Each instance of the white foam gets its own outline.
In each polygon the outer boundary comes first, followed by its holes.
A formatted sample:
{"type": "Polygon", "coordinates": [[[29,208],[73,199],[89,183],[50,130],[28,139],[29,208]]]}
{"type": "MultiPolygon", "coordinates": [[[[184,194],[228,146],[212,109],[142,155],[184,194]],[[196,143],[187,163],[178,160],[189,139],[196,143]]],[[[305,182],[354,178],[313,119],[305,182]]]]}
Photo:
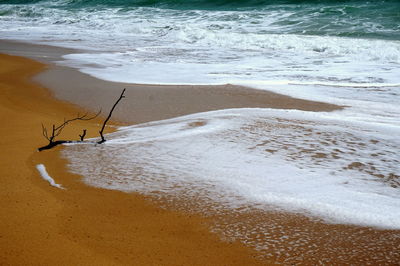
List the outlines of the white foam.
{"type": "Polygon", "coordinates": [[[55,183],[54,179],[50,176],[46,170],[45,166],[42,164],[38,164],[36,167],[40,174],[44,180],[48,181],[51,186],[56,187],[60,189],[66,189],[62,187],[62,185],[55,183]]]}
{"type": "MultiPolygon", "coordinates": [[[[398,72],[400,64],[400,41],[384,39],[363,39],[299,34],[298,27],[318,23],[303,14],[277,6],[271,9],[256,11],[242,11],[172,10],[152,8],[133,8],[128,10],[117,8],[101,8],[97,10],[53,8],[52,3],[44,1],[33,5],[4,5],[0,6],[8,15],[0,16],[2,38],[20,39],[53,45],[82,48],[93,52],[66,55],[62,64],[78,68],[83,72],[102,79],[120,82],[162,84],[238,84],[285,94],[299,98],[328,102],[352,107],[341,115],[356,117],[361,121],[371,121],[392,125],[399,125],[400,76],[398,72]],[[284,23],[288,18],[291,22],[297,15],[301,25],[284,23]]],[[[347,19],[343,16],[339,23],[349,23],[354,31],[356,18],[347,19]]],[[[368,28],[374,31],[389,33],[371,23],[368,28]]],[[[359,27],[366,28],[363,20],[359,27]]]]}
{"type": "Polygon", "coordinates": [[[251,204],[260,208],[276,207],[322,218],[329,222],[355,224],[385,228],[400,228],[400,181],[399,135],[400,129],[395,127],[388,131],[386,127],[377,124],[338,119],[334,114],[326,113],[319,114],[297,111],[287,111],[263,109],[238,109],[203,113],[125,128],[109,136],[107,144],[102,146],[78,145],[68,146],[63,153],[71,162],[70,166],[73,172],[84,175],[86,183],[96,186],[126,191],[134,191],[147,194],[164,194],[182,197],[210,199],[230,208],[251,204]]]}
{"type": "MultiPolygon", "coordinates": [[[[216,34],[206,34],[191,42],[179,39],[182,35],[170,37],[171,45],[163,43],[151,46],[136,47],[127,51],[100,53],[88,53],[65,55],[62,64],[77,67],[83,72],[99,78],[112,81],[145,84],[187,84],[192,85],[215,84],[236,84],[263,90],[268,90],[298,98],[332,103],[349,107],[342,116],[356,116],[361,121],[371,121],[400,126],[400,108],[397,104],[400,98],[400,77],[397,73],[400,63],[400,41],[363,40],[346,38],[276,34],[235,34],[219,32],[216,34]],[[322,52],[316,52],[318,46],[328,47],[322,52]],[[249,42],[254,44],[248,49],[249,42]],[[230,44],[232,38],[237,41],[230,44]],[[222,45],[219,41],[228,43],[222,45]],[[214,47],[211,51],[207,47],[214,47]]],[[[180,29],[197,36],[196,30],[180,29]]]]}

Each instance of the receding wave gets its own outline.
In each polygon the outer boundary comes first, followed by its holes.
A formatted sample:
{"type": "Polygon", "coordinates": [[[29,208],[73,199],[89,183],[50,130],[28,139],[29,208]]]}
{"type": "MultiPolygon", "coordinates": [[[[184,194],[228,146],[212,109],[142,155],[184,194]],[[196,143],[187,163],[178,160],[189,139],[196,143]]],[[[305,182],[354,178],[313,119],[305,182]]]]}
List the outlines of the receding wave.
{"type": "Polygon", "coordinates": [[[305,213],[324,218],[328,222],[357,224],[387,228],[400,228],[399,175],[398,141],[395,136],[400,130],[396,128],[378,126],[373,123],[343,121],[334,114],[313,114],[308,112],[259,109],[232,109],[197,114],[129,127],[110,135],[107,144],[101,148],[86,144],[69,146],[63,153],[69,160],[71,169],[74,173],[83,175],[86,183],[104,188],[138,192],[150,195],[156,194],[176,195],[180,198],[208,198],[229,208],[249,203],[260,206],[275,206],[286,210],[305,213]]]}

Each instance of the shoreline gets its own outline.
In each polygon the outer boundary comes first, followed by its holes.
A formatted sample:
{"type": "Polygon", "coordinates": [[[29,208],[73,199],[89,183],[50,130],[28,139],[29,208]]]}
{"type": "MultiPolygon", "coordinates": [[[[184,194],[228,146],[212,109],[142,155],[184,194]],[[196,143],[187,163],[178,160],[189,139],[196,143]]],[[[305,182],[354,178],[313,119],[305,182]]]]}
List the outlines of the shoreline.
{"type": "Polygon", "coordinates": [[[51,91],[55,98],[71,103],[95,113],[100,109],[108,110],[111,104],[110,100],[116,97],[123,88],[127,89],[125,102],[113,115],[114,120],[130,124],[135,124],[171,118],[189,114],[223,109],[238,108],[260,108],[293,109],[320,112],[326,112],[343,109],[343,107],[332,104],[294,98],[268,91],[260,90],[234,85],[167,85],[145,84],[132,84],[104,81],[83,73],[76,69],[59,65],[54,62],[62,60],[62,54],[76,52],[77,50],[48,46],[6,41],[0,40],[0,52],[28,57],[49,65],[49,68],[35,76],[34,80],[51,91]]]}
{"type": "MultiPolygon", "coordinates": [[[[237,242],[232,243],[220,240],[219,235],[210,233],[210,223],[221,218],[208,219],[170,208],[162,209],[157,202],[140,195],[89,187],[82,182],[80,177],[67,172],[66,161],[59,156],[60,148],[44,153],[32,153],[27,160],[30,172],[28,181],[40,188],[40,192],[50,196],[44,202],[55,202],[57,209],[53,214],[57,217],[52,220],[47,213],[39,225],[44,226],[50,219],[54,234],[62,235],[57,239],[69,242],[60,246],[57,241],[51,243],[59,257],[64,257],[62,250],[66,247],[72,255],[65,264],[80,262],[80,256],[88,258],[87,262],[106,265],[117,264],[128,264],[134,261],[140,264],[158,263],[164,265],[188,264],[193,265],[218,265],[223,264],[236,265],[281,262],[280,258],[265,259],[261,262],[254,259],[257,252],[237,242]],[[67,191],[61,192],[43,181],[35,169],[35,164],[44,163],[50,175],[59,183],[66,187],[67,191]],[[179,225],[172,226],[177,220],[179,225]],[[176,254],[176,248],[181,250],[176,254]]],[[[293,106],[293,101],[308,108],[317,108],[308,106],[311,102],[266,92],[261,95],[255,90],[233,87],[223,88],[216,94],[216,87],[207,88],[195,86],[170,86],[168,90],[176,88],[176,95],[163,105],[153,103],[158,101],[153,96],[159,93],[166,95],[165,86],[149,85],[132,85],[131,92],[128,96],[137,100],[130,107],[121,109],[115,120],[125,123],[138,123],[172,117],[217,107],[224,108],[224,101],[229,102],[246,98],[255,105],[246,107],[275,107],[282,106],[282,100],[287,105],[293,106]],[[199,105],[194,108],[189,105],[199,99],[197,93],[203,96],[201,101],[219,96],[213,105],[199,105]],[[173,102],[181,107],[177,110],[165,108],[173,102]],[[154,112],[152,106],[160,108],[154,112]],[[191,97],[187,95],[196,90],[191,97]],[[238,90],[231,93],[226,93],[232,90],[238,90]],[[175,96],[184,93],[182,97],[175,96]],[[136,108],[139,103],[141,108],[136,108]]],[[[333,259],[338,254],[329,252],[335,251],[336,246],[353,247],[357,257],[353,261],[370,261],[373,254],[359,254],[370,243],[382,245],[382,241],[396,230],[382,230],[359,226],[326,224],[300,215],[284,213],[266,213],[253,210],[236,217],[231,212],[224,216],[221,222],[226,218],[231,221],[254,223],[269,221],[285,228],[293,228],[287,232],[296,233],[295,230],[313,231],[309,244],[321,246],[333,259]],[[353,243],[346,243],[352,237],[353,243]],[[253,221],[256,213],[258,221],[253,221]]],[[[58,113],[52,119],[60,119],[67,113],[57,110],[66,104],[71,115],[76,114],[76,106],[93,111],[97,111],[98,105],[93,105],[93,97],[100,97],[103,104],[111,104],[122,88],[120,82],[103,87],[107,82],[96,79],[69,68],[51,65],[47,67],[41,66],[37,71],[47,69],[32,79],[48,85],[47,100],[59,102],[55,105],[58,113]],[[68,95],[61,95],[69,90],[65,85],[67,80],[72,80],[75,90],[68,95]],[[92,93],[102,89],[101,96],[92,93]],[[54,100],[52,95],[64,101],[54,100]],[[102,94],[111,89],[107,96],[102,94]]],[[[316,251],[311,248],[307,254],[291,254],[292,259],[306,255],[310,264],[316,251]]],[[[278,231],[264,238],[274,241],[283,237],[278,231]]],[[[397,250],[388,246],[397,244],[390,242],[379,248],[389,252],[397,250]]],[[[43,239],[35,244],[45,245],[46,228],[39,232],[43,239]]],[[[55,264],[57,258],[47,258],[45,264],[55,264]]],[[[328,111],[332,106],[317,102],[326,108],[318,111],[328,111]]],[[[41,254],[36,254],[37,261],[43,260],[43,249],[41,254]]],[[[20,234],[12,244],[21,243],[20,234]]],[[[22,218],[29,221],[29,215],[21,214],[22,218]]],[[[235,106],[242,104],[249,104],[245,102],[234,102],[235,106]]],[[[36,112],[34,104],[29,104],[32,111],[36,112]]],[[[40,202],[43,211],[47,210],[44,203],[40,202]]],[[[41,111],[41,115],[47,115],[50,111],[41,111]]],[[[55,241],[54,235],[50,234],[51,241],[55,241]]],[[[393,259],[400,256],[392,253],[393,259]]],[[[40,134],[40,121],[37,130],[40,134]]],[[[97,124],[93,123],[94,133],[97,124]]],[[[37,251],[40,247],[31,247],[37,251]]],[[[14,94],[14,102],[18,101],[14,94]]],[[[341,107],[334,106],[335,110],[341,107]]],[[[108,110],[108,106],[102,109],[108,110]]]]}
{"type": "MultiPolygon", "coordinates": [[[[30,81],[31,77],[47,67],[41,64],[21,57],[1,55],[1,82],[3,88],[0,107],[3,120],[13,121],[4,125],[2,149],[8,156],[2,160],[2,199],[1,203],[2,215],[8,219],[2,219],[0,245],[2,251],[0,257],[1,264],[38,265],[88,265],[153,264],[173,265],[180,264],[202,265],[206,264],[217,265],[225,264],[234,265],[252,264],[257,265],[262,263],[254,259],[254,251],[237,242],[227,243],[219,239],[217,235],[209,232],[206,219],[193,215],[188,216],[178,212],[161,209],[150,202],[143,196],[89,187],[82,182],[79,177],[67,172],[65,159],[59,158],[60,147],[44,152],[36,152],[36,148],[44,142],[41,135],[40,123],[50,124],[62,121],[63,117],[75,115],[78,110],[73,105],[53,99],[48,91],[30,81]],[[49,174],[67,190],[61,190],[51,186],[41,178],[34,166],[43,163],[49,174]]],[[[91,138],[98,127],[98,119],[84,124],[91,138]]],[[[71,126],[63,132],[64,137],[75,138],[80,126],[71,126]]]]}

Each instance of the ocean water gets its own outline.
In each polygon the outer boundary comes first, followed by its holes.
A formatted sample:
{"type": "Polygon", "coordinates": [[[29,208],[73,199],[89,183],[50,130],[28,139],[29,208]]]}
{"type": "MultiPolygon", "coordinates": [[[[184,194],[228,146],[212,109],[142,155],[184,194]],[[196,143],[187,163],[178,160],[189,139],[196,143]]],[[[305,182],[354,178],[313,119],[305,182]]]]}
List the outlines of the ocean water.
{"type": "Polygon", "coordinates": [[[209,198],[233,209],[248,204],[264,208],[274,207],[318,217],[330,223],[356,224],[381,228],[400,229],[400,70],[400,1],[316,1],[252,0],[244,1],[212,0],[116,1],[97,0],[19,1],[0,1],[0,38],[82,49],[77,53],[65,55],[59,63],[76,68],[83,72],[105,80],[139,83],[176,84],[237,84],[303,98],[347,106],[344,110],[325,113],[262,109],[222,110],[124,128],[109,137],[110,141],[103,146],[81,145],[68,146],[64,154],[71,162],[71,171],[82,174],[87,183],[101,187],[151,194],[162,194],[209,198]]]}
{"type": "Polygon", "coordinates": [[[65,55],[63,64],[78,68],[83,72],[107,80],[140,83],[175,84],[237,84],[271,90],[297,97],[317,100],[350,106],[348,115],[364,120],[399,125],[400,70],[400,2],[396,0],[390,1],[285,1],[281,0],[269,1],[209,1],[205,0],[193,1],[174,0],[156,1],[58,1],[0,1],[0,33],[2,39],[15,39],[38,43],[86,49],[85,52],[65,55]]]}
{"type": "Polygon", "coordinates": [[[298,211],[324,218],[327,222],[355,224],[400,230],[400,184],[399,180],[400,160],[398,153],[400,129],[389,129],[367,123],[349,123],[329,113],[322,114],[294,110],[252,109],[231,109],[201,113],[160,121],[126,127],[110,135],[107,145],[97,146],[92,144],[70,145],[62,154],[71,161],[72,168],[75,173],[83,174],[85,182],[99,187],[139,192],[148,194],[179,195],[185,198],[210,198],[221,203],[224,207],[236,209],[251,203],[261,208],[275,206],[288,210],[298,211]]]}

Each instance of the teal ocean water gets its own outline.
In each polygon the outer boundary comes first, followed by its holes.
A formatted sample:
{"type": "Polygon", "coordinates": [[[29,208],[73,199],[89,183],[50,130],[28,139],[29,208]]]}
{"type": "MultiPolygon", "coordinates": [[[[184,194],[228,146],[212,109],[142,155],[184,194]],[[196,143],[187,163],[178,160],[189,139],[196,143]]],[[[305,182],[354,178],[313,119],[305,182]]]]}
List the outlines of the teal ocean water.
{"type": "Polygon", "coordinates": [[[338,36],[368,38],[391,39],[400,40],[400,2],[396,0],[363,1],[327,0],[276,0],[272,1],[266,0],[215,0],[198,0],[194,1],[174,0],[155,1],[151,0],[138,0],[134,1],[122,0],[114,1],[96,0],[86,1],[82,0],[68,1],[64,0],[52,1],[13,1],[0,1],[1,6],[0,17],[13,16],[31,18],[35,19],[47,17],[49,19],[56,10],[69,12],[64,15],[80,14],[84,16],[84,12],[103,12],[110,9],[121,14],[131,12],[139,8],[154,8],[153,13],[159,13],[161,9],[179,10],[184,12],[197,10],[218,11],[230,11],[243,12],[244,17],[229,16],[222,20],[235,20],[239,22],[244,19],[248,19],[251,23],[258,24],[262,17],[267,18],[272,15],[282,15],[272,23],[274,27],[263,29],[267,34],[278,31],[282,33],[338,36]]]}

